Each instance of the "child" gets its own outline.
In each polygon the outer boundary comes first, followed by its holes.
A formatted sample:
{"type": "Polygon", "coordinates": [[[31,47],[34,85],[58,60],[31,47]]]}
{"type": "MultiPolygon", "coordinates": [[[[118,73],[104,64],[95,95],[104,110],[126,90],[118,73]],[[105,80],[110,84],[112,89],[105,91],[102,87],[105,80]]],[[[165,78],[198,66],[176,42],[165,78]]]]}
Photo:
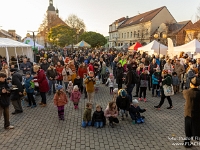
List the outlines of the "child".
{"type": "Polygon", "coordinates": [[[80,100],[81,94],[77,85],[75,85],[72,92],[71,93],[71,97],[70,98],[74,105],[74,109],[78,109],[78,104],[80,100]]]}
{"type": "Polygon", "coordinates": [[[113,122],[118,123],[119,123],[119,121],[117,117],[118,116],[118,112],[116,104],[114,101],[110,101],[112,102],[109,102],[108,107],[105,109],[104,114],[105,117],[108,118],[109,122],[109,124],[113,129],[114,127],[114,126],[113,122]]]}
{"type": "Polygon", "coordinates": [[[70,98],[71,95],[72,90],[73,92],[73,85],[72,81],[69,81],[69,83],[67,87],[67,90],[66,90],[69,95],[70,98]]]}
{"type": "Polygon", "coordinates": [[[129,97],[124,89],[121,89],[119,92],[119,96],[117,97],[116,102],[118,110],[119,111],[120,110],[122,120],[124,120],[124,114],[125,114],[127,118],[128,116],[127,110],[128,112],[130,105],[129,97]]]}
{"type": "Polygon", "coordinates": [[[62,85],[58,85],[56,88],[57,91],[54,96],[54,105],[56,105],[58,109],[58,115],[59,119],[64,121],[64,105],[68,103],[68,100],[66,95],[64,91],[63,92],[63,87],[62,85]]]}
{"type": "Polygon", "coordinates": [[[29,72],[27,72],[26,75],[25,83],[25,87],[26,91],[29,104],[27,107],[31,107],[32,108],[36,107],[36,103],[33,94],[34,96],[34,85],[32,81],[34,79],[31,77],[31,73],[29,72]]]}
{"type": "Polygon", "coordinates": [[[160,68],[156,68],[156,73],[155,71],[152,75],[152,97],[153,97],[156,96],[154,97],[160,96],[160,87],[161,77],[160,68]],[[156,88],[156,95],[154,95],[154,91],[156,88]]]}
{"type": "Polygon", "coordinates": [[[116,101],[118,94],[118,88],[115,88],[113,91],[113,97],[112,101],[116,102],[116,101]]]}
{"type": "Polygon", "coordinates": [[[106,84],[107,86],[107,83],[110,88],[110,94],[113,94],[114,82],[114,77],[112,73],[110,73],[110,75],[108,79],[107,80],[106,84]]]}
{"type": "Polygon", "coordinates": [[[96,84],[96,79],[94,77],[94,73],[95,72],[91,71],[90,70],[89,75],[86,79],[85,81],[87,94],[88,98],[89,103],[90,102],[93,102],[94,99],[95,89],[94,85],[96,84]]]}
{"type": "Polygon", "coordinates": [[[91,126],[91,118],[92,108],[92,104],[91,103],[87,103],[86,105],[86,109],[84,111],[82,125],[83,129],[84,128],[87,126],[91,126]]]}
{"type": "Polygon", "coordinates": [[[87,74],[84,74],[83,77],[83,87],[84,95],[84,99],[87,99],[87,93],[86,88],[85,81],[87,78],[87,74]]]}
{"type": "Polygon", "coordinates": [[[149,79],[148,71],[146,70],[144,70],[142,74],[140,76],[140,89],[139,100],[141,101],[142,100],[141,96],[142,98],[142,92],[143,94],[144,102],[146,102],[146,91],[149,84],[148,85],[149,79]]]}
{"type": "Polygon", "coordinates": [[[105,126],[106,120],[104,115],[104,111],[103,113],[101,106],[99,105],[96,106],[96,110],[93,114],[92,119],[92,125],[93,125],[97,128],[102,128],[103,126],[104,124],[105,126]]]}
{"type": "Polygon", "coordinates": [[[74,80],[74,85],[73,83],[74,86],[77,85],[79,89],[80,90],[81,90],[82,84],[82,82],[79,75],[77,75],[77,76],[74,80]]]}
{"type": "Polygon", "coordinates": [[[140,123],[144,123],[144,117],[139,114],[142,113],[146,111],[146,109],[141,109],[138,105],[138,100],[134,99],[136,100],[133,100],[131,105],[130,106],[129,113],[131,117],[132,121],[133,124],[138,123],[139,124],[140,123]]]}
{"type": "Polygon", "coordinates": [[[178,94],[179,90],[179,86],[180,82],[176,72],[173,72],[172,75],[172,83],[174,92],[176,95],[176,91],[178,94]]]}
{"type": "Polygon", "coordinates": [[[96,94],[97,93],[99,89],[100,84],[100,80],[99,80],[98,76],[96,76],[96,80],[95,89],[96,94]]]}

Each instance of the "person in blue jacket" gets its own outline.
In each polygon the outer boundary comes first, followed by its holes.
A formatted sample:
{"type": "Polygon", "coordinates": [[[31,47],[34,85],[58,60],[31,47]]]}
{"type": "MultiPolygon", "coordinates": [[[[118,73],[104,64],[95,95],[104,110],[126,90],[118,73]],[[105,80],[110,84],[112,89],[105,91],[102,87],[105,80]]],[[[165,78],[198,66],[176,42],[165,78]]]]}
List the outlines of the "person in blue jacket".
{"type": "Polygon", "coordinates": [[[156,96],[154,97],[160,96],[160,85],[159,85],[161,81],[161,77],[160,68],[156,68],[156,73],[155,71],[152,75],[152,97],[153,97],[156,96]],[[156,88],[156,93],[154,96],[154,92],[156,88]]]}
{"type": "Polygon", "coordinates": [[[28,101],[29,103],[27,107],[31,107],[32,108],[36,107],[36,103],[33,94],[34,96],[34,82],[32,82],[33,78],[32,79],[31,74],[32,73],[28,72],[26,74],[25,84],[25,88],[27,95],[28,101]]]}

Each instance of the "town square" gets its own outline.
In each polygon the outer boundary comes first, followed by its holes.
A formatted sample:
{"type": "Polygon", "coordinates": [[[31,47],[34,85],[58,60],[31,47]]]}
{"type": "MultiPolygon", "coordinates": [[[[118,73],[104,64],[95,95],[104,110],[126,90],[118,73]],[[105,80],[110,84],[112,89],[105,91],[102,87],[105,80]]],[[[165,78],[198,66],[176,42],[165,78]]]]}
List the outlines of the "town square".
{"type": "Polygon", "coordinates": [[[200,2],[174,1],[155,0],[151,2],[131,0],[87,1],[76,0],[72,1],[59,0],[31,1],[22,0],[16,1],[8,0],[0,3],[4,7],[0,11],[1,15],[0,24],[0,150],[127,150],[184,150],[189,149],[200,150],[200,88],[200,2]]]}

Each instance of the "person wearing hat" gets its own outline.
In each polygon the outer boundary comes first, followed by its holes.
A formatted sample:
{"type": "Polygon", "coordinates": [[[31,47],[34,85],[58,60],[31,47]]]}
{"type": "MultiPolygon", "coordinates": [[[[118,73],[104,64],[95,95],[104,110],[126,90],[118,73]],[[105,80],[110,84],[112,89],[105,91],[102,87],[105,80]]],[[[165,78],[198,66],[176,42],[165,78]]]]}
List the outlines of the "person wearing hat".
{"type": "Polygon", "coordinates": [[[54,96],[54,105],[57,106],[58,110],[58,115],[59,119],[64,121],[64,107],[68,102],[67,96],[65,92],[63,90],[63,86],[58,84],[56,88],[57,91],[54,96]]]}
{"type": "Polygon", "coordinates": [[[160,109],[160,108],[163,104],[166,97],[170,106],[166,108],[168,109],[172,109],[173,108],[172,101],[170,97],[171,96],[165,96],[163,88],[164,85],[171,86],[172,84],[172,77],[169,73],[168,75],[168,70],[163,70],[162,75],[163,77],[161,85],[161,99],[159,105],[153,107],[159,109],[160,109]]]}
{"type": "Polygon", "coordinates": [[[131,104],[129,109],[129,113],[131,117],[132,121],[133,124],[138,123],[144,123],[144,117],[139,114],[142,113],[146,111],[146,109],[141,109],[138,105],[139,103],[137,99],[134,99],[131,104]]]}
{"type": "Polygon", "coordinates": [[[128,96],[126,91],[124,90],[126,89],[121,89],[119,92],[119,94],[116,100],[116,104],[117,104],[118,111],[120,111],[122,121],[123,119],[124,121],[124,114],[127,118],[128,116],[127,110],[128,111],[129,111],[130,103],[129,98],[130,100],[129,96],[128,96]]]}
{"type": "Polygon", "coordinates": [[[190,80],[190,89],[184,90],[183,92],[183,96],[185,100],[186,100],[184,109],[185,125],[185,131],[186,139],[184,142],[184,146],[188,148],[193,146],[192,145],[191,142],[192,136],[194,140],[198,140],[199,142],[200,134],[200,113],[200,101],[199,99],[200,95],[200,91],[198,88],[200,84],[200,79],[196,77],[195,77],[190,80]]]}

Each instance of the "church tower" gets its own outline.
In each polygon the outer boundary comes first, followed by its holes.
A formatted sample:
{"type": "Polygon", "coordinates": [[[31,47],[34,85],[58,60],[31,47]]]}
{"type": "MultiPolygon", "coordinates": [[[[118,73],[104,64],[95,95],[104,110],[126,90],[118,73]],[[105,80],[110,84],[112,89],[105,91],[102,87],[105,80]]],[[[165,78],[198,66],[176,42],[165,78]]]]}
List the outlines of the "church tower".
{"type": "Polygon", "coordinates": [[[56,14],[56,11],[54,6],[53,5],[53,0],[49,0],[49,5],[47,10],[47,14],[56,14]]]}

